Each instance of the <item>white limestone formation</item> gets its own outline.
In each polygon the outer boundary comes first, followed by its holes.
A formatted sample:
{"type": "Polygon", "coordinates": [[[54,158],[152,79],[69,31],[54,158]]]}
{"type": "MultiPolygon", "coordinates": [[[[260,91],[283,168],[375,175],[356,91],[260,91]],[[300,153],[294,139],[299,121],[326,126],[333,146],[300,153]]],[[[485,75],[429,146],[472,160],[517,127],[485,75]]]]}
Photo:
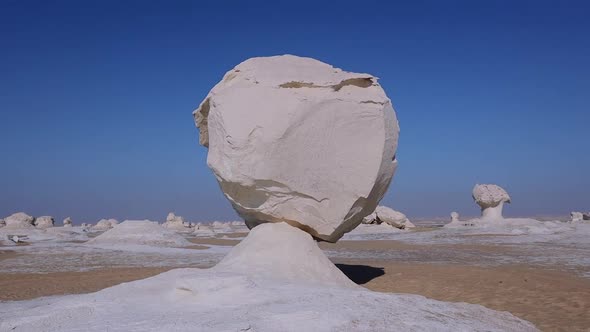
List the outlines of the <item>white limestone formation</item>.
{"type": "Polygon", "coordinates": [[[115,219],[102,219],[98,221],[96,225],[92,226],[91,225],[91,230],[94,231],[105,231],[110,229],[114,227],[114,226],[118,224],[118,221],[115,219]]]}
{"type": "Polygon", "coordinates": [[[473,189],[472,197],[481,208],[482,214],[482,219],[489,220],[499,220],[503,219],[502,213],[503,203],[511,203],[510,197],[504,189],[496,185],[490,184],[477,184],[473,189]]]}
{"type": "Polygon", "coordinates": [[[319,239],[334,242],[361,222],[362,218],[374,211],[387,189],[397,165],[395,156],[399,131],[398,123],[390,100],[373,75],[347,72],[316,60],[289,55],[248,59],[231,70],[210,92],[193,114],[200,132],[199,143],[209,148],[207,161],[226,197],[250,228],[265,222],[286,222],[308,232],[319,239]]]}
{"type": "Polygon", "coordinates": [[[453,213],[452,211],[450,215],[451,217],[451,222],[458,222],[459,220],[459,214],[457,212],[453,211],[453,213]]]}
{"type": "Polygon", "coordinates": [[[414,228],[415,226],[406,216],[406,215],[400,212],[385,206],[378,206],[375,211],[376,217],[376,223],[378,224],[385,223],[391,226],[396,228],[403,229],[414,228]]]}
{"type": "Polygon", "coordinates": [[[5,220],[4,219],[0,219],[0,227],[4,227],[6,224],[5,220]]]}
{"type": "Polygon", "coordinates": [[[29,228],[33,227],[35,219],[35,218],[23,212],[19,212],[13,214],[9,216],[4,219],[6,226],[6,227],[15,228],[29,228]]]}
{"type": "Polygon", "coordinates": [[[586,220],[590,220],[590,212],[586,212],[588,213],[583,213],[583,220],[588,221],[586,220]]]}
{"type": "Polygon", "coordinates": [[[583,213],[579,212],[571,212],[570,215],[570,222],[578,222],[583,221],[584,218],[583,213]]]}
{"type": "Polygon", "coordinates": [[[167,215],[166,222],[162,224],[163,227],[174,230],[174,231],[184,233],[192,232],[193,230],[191,226],[190,222],[186,222],[182,216],[178,216],[176,215],[172,212],[171,212],[167,215]]]}
{"type": "Polygon", "coordinates": [[[71,219],[72,218],[68,217],[63,220],[63,226],[66,227],[72,227],[73,224],[71,219]]]}
{"type": "Polygon", "coordinates": [[[375,212],[374,212],[369,215],[363,218],[362,220],[362,224],[376,224],[377,222],[377,216],[375,212]]]}
{"type": "Polygon", "coordinates": [[[118,245],[126,246],[133,245],[138,245],[162,247],[179,247],[191,245],[191,243],[183,237],[173,231],[160,227],[159,223],[146,220],[141,221],[133,220],[127,220],[85,243],[91,246],[118,245]]]}
{"type": "Polygon", "coordinates": [[[35,219],[34,224],[37,228],[46,228],[53,227],[55,222],[53,217],[49,216],[40,216],[35,219]]]}

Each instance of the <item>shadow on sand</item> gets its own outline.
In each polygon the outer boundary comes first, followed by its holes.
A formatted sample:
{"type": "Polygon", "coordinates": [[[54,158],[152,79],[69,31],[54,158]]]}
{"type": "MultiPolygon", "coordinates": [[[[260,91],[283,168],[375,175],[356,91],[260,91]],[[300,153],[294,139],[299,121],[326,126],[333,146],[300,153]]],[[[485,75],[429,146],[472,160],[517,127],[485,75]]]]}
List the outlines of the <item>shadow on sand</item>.
{"type": "Polygon", "coordinates": [[[384,268],[375,267],[363,265],[335,264],[347,277],[357,284],[361,285],[366,283],[377,277],[381,276],[385,274],[384,268]]]}

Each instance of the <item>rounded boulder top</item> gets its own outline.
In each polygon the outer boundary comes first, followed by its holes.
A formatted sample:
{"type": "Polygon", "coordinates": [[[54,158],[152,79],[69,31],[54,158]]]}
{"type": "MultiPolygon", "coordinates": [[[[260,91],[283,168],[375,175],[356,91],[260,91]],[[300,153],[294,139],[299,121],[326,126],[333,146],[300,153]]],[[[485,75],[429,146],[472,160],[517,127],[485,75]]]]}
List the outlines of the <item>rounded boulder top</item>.
{"type": "Polygon", "coordinates": [[[209,148],[207,161],[228,200],[250,228],[265,222],[286,222],[307,232],[319,239],[335,242],[345,233],[355,228],[365,216],[373,211],[387,190],[397,165],[396,154],[399,132],[398,122],[391,103],[375,77],[369,74],[347,72],[317,60],[289,55],[253,58],[243,62],[225,74],[223,78],[209,93],[193,114],[200,133],[199,142],[209,148]]]}
{"type": "Polygon", "coordinates": [[[475,201],[481,208],[495,207],[504,202],[510,203],[510,197],[506,191],[502,188],[496,185],[492,184],[476,184],[473,190],[472,194],[475,201]]]}

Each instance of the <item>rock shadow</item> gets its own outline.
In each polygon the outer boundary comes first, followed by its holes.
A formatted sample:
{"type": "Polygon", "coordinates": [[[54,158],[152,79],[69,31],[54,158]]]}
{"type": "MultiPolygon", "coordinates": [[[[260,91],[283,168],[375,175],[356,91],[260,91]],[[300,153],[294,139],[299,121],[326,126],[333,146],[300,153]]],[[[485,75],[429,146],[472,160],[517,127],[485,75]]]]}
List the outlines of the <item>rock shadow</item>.
{"type": "Polygon", "coordinates": [[[357,284],[361,285],[366,283],[376,278],[385,274],[384,269],[385,268],[362,265],[336,264],[335,264],[347,277],[357,284]]]}

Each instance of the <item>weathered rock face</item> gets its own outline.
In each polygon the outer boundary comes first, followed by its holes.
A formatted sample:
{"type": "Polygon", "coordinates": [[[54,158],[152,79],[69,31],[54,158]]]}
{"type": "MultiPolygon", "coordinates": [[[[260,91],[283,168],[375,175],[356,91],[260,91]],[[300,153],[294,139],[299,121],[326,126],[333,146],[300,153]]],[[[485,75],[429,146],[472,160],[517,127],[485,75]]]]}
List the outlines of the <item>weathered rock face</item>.
{"type": "Polygon", "coordinates": [[[22,212],[12,214],[4,219],[7,227],[13,227],[17,228],[22,227],[33,227],[34,222],[35,218],[22,212]]]}
{"type": "Polygon", "coordinates": [[[4,219],[0,219],[0,227],[4,227],[6,224],[5,220],[4,219]]]}
{"type": "Polygon", "coordinates": [[[590,220],[590,212],[586,212],[588,213],[583,213],[583,220],[590,220]]]}
{"type": "Polygon", "coordinates": [[[68,217],[63,220],[63,226],[66,227],[72,227],[72,221],[70,217],[68,217]]]}
{"type": "Polygon", "coordinates": [[[200,143],[209,148],[207,163],[214,173],[225,195],[250,228],[264,222],[286,222],[309,233],[317,238],[333,242],[358,225],[364,217],[373,211],[387,190],[397,164],[395,156],[399,131],[398,123],[390,100],[372,75],[346,72],[314,59],[286,55],[248,59],[229,72],[210,92],[194,113],[195,121],[200,131],[200,143]]]}
{"type": "Polygon", "coordinates": [[[42,216],[36,218],[34,223],[37,228],[46,228],[53,227],[54,225],[54,221],[53,217],[49,216],[42,216]]]}
{"type": "Polygon", "coordinates": [[[503,203],[511,203],[510,197],[504,189],[496,185],[490,184],[478,184],[474,187],[472,195],[474,200],[481,208],[482,214],[482,218],[487,219],[503,219],[502,213],[503,203]]]}
{"type": "Polygon", "coordinates": [[[459,215],[458,213],[453,211],[453,213],[452,211],[450,215],[451,217],[451,222],[458,222],[459,220],[459,215]]]}

